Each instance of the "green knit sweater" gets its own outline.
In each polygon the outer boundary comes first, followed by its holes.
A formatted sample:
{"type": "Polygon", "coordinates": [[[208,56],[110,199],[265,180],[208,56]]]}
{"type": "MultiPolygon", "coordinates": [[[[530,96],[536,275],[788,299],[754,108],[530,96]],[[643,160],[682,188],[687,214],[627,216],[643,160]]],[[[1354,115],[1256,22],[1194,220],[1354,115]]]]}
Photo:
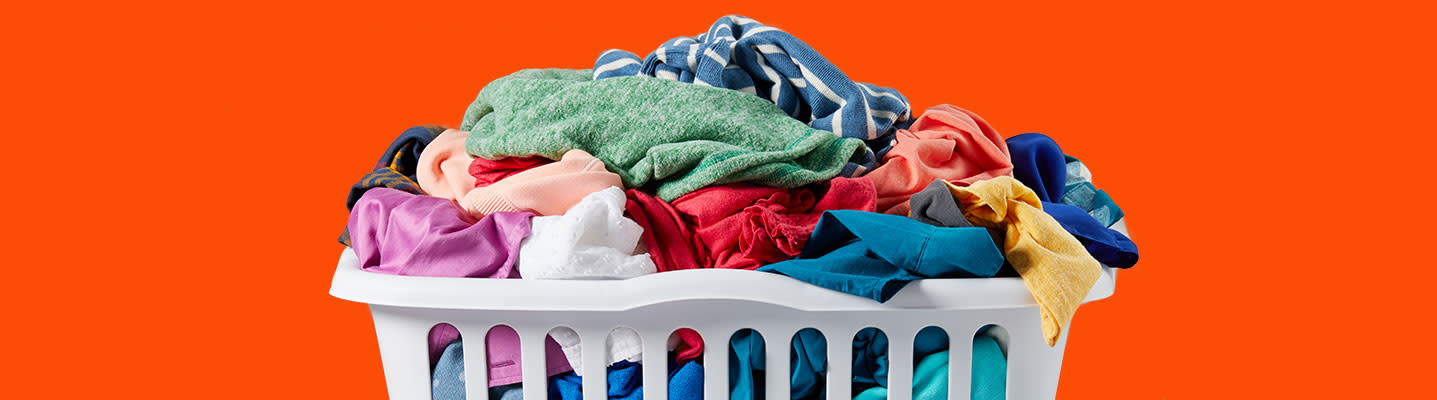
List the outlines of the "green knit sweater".
{"type": "Polygon", "coordinates": [[[658,182],[657,196],[668,201],[708,185],[747,182],[776,187],[795,187],[835,177],[851,157],[862,155],[860,139],[839,138],[831,132],[814,129],[790,117],[769,101],[746,93],[648,77],[629,77],[592,80],[590,70],[523,70],[494,81],[484,87],[465,113],[461,129],[472,131],[465,145],[471,155],[492,159],[510,156],[541,155],[555,160],[570,149],[583,149],[601,160],[631,188],[658,182]]]}

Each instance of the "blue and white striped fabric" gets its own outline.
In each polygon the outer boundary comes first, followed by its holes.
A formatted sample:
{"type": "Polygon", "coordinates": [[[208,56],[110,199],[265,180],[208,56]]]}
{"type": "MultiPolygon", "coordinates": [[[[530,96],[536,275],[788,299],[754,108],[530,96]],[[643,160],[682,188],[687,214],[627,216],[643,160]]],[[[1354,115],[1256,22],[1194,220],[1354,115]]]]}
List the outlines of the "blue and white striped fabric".
{"type": "MultiPolygon", "coordinates": [[[[857,163],[867,170],[876,162],[875,151],[880,154],[893,144],[893,131],[911,121],[911,110],[907,99],[894,89],[853,81],[814,49],[793,35],[742,16],[730,15],[717,20],[707,32],[696,37],[680,37],[667,41],[642,61],[633,53],[621,50],[608,50],[600,55],[594,66],[594,79],[644,75],[713,87],[733,89],[771,100],[789,115],[807,123],[813,128],[834,132],[840,136],[865,140],[869,147],[867,158],[857,163]]],[[[844,171],[850,176],[863,171],[844,171]]]]}

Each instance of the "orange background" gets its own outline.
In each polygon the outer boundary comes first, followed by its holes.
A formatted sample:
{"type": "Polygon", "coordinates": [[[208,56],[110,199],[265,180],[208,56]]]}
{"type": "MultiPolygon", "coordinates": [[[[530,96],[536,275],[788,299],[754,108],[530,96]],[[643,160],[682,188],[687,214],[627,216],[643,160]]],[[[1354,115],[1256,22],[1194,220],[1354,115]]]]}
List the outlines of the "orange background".
{"type": "Polygon", "coordinates": [[[688,2],[646,7],[618,1],[565,6],[550,2],[461,2],[431,6],[250,1],[108,4],[7,2],[0,13],[7,178],[3,191],[2,391],[5,398],[383,398],[385,385],[367,307],[328,297],[347,190],[399,131],[424,122],[456,126],[465,108],[485,82],[524,67],[589,67],[600,50],[617,47],[644,54],[668,38],[701,33],[719,15],[739,12],[802,37],[856,79],[901,89],[918,110],[947,102],[978,112],[1006,136],[1036,130],[1056,137],[1067,152],[1081,157],[1126,212],[1143,262],[1120,275],[1116,297],[1081,308],[1072,331],[1059,392],[1062,398],[1141,399],[1315,397],[1409,398],[1430,389],[1432,284],[1431,211],[1433,77],[1431,11],[1381,2],[1257,4],[1222,1],[1041,4],[1037,2],[914,4],[881,1],[843,6],[802,6],[786,2],[688,2]]]}

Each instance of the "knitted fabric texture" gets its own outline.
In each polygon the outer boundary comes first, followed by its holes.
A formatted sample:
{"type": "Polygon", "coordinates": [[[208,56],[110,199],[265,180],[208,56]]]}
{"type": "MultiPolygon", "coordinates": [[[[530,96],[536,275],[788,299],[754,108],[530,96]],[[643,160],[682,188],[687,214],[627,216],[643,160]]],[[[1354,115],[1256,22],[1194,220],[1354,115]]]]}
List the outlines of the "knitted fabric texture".
{"type": "Polygon", "coordinates": [[[738,15],[720,17],[706,32],[695,37],[677,37],[664,43],[642,60],[633,53],[616,49],[603,52],[595,62],[594,79],[642,75],[744,92],[775,103],[787,114],[818,129],[834,132],[841,136],[869,140],[875,146],[865,153],[865,160],[859,163],[865,168],[872,168],[874,152],[881,152],[890,145],[894,126],[910,119],[910,106],[906,98],[894,89],[853,81],[820,53],[798,38],[784,31],[738,15]]]}
{"type": "Polygon", "coordinates": [[[1053,346],[1101,273],[1101,264],[1090,255],[1083,245],[1042,209],[1037,194],[1012,177],[999,177],[964,187],[949,184],[949,189],[962,206],[964,214],[974,224],[986,227],[1001,227],[1006,231],[1003,249],[1008,261],[1018,272],[1040,306],[1041,322],[1047,344],[1053,346]]]}
{"type": "Polygon", "coordinates": [[[863,154],[861,140],[839,138],[831,132],[817,130],[787,116],[773,104],[745,93],[646,77],[628,77],[591,81],[589,70],[524,70],[487,84],[465,114],[462,128],[472,132],[465,146],[470,154],[483,158],[537,155],[555,159],[570,149],[584,149],[600,159],[632,189],[656,182],[658,196],[667,202],[705,186],[744,181],[774,187],[795,187],[835,177],[849,160],[863,154]]]}

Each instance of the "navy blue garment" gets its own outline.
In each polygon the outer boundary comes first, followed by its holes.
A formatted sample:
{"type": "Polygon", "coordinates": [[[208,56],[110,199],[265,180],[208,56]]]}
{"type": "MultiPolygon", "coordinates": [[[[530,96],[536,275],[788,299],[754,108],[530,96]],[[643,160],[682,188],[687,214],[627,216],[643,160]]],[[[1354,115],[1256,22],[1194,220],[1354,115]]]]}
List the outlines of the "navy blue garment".
{"type": "Polygon", "coordinates": [[[1013,173],[1015,178],[1034,191],[1041,201],[1049,202],[1061,200],[1066,185],[1067,163],[1063,152],[1054,140],[1040,133],[1026,133],[1009,137],[1006,141],[1014,168],[1013,173]]]}
{"type": "Polygon", "coordinates": [[[759,267],[759,271],[778,273],[822,287],[885,302],[910,281],[927,278],[972,277],[992,277],[1003,264],[1004,258],[985,228],[974,227],[952,228],[929,225],[906,217],[853,210],[825,211],[802,252],[797,258],[759,267]]]}
{"type": "Polygon", "coordinates": [[[866,140],[869,150],[858,166],[861,170],[844,169],[857,174],[872,168],[879,154],[891,147],[895,130],[911,120],[911,108],[906,98],[894,89],[853,81],[812,47],[791,34],[739,15],[720,17],[706,32],[695,37],[678,37],[667,41],[641,61],[634,53],[616,49],[604,52],[596,60],[593,71],[595,80],[609,78],[642,75],[740,91],[770,100],[789,115],[817,129],[833,132],[840,136],[866,140]]]}
{"type": "MultiPolygon", "coordinates": [[[[409,128],[400,134],[381,155],[373,170],[364,176],[351,187],[346,202],[346,208],[351,210],[364,193],[373,188],[384,187],[391,188],[414,194],[423,194],[422,190],[416,182],[417,162],[422,152],[445,128],[435,125],[424,125],[409,128]]],[[[350,246],[349,233],[346,226],[339,239],[339,243],[350,246]]]]}
{"type": "Polygon", "coordinates": [[[1078,240],[1097,261],[1112,268],[1130,268],[1138,261],[1138,253],[1135,243],[1121,233],[1108,228],[1081,208],[1067,204],[1042,202],[1043,210],[1057,221],[1061,226],[1078,240]]]}
{"type": "Polygon", "coordinates": [[[1047,136],[1037,133],[1026,133],[1006,139],[1014,166],[1014,176],[1024,184],[1034,190],[1042,202],[1043,210],[1058,221],[1068,232],[1076,237],[1096,260],[1110,267],[1119,268],[1131,268],[1139,259],[1135,244],[1122,233],[1106,228],[1123,215],[1106,193],[1097,190],[1089,184],[1068,185],[1069,178],[1078,174],[1068,172],[1069,162],[1079,162],[1076,158],[1065,156],[1057,143],[1047,136]],[[1069,188],[1088,191],[1070,196],[1065,192],[1069,188]],[[1063,203],[1076,202],[1090,205],[1090,209],[1063,203]],[[1096,207],[1099,203],[1112,205],[1110,207],[1096,207]],[[1091,211],[1095,209],[1102,211],[1096,215],[1091,211]]]}

